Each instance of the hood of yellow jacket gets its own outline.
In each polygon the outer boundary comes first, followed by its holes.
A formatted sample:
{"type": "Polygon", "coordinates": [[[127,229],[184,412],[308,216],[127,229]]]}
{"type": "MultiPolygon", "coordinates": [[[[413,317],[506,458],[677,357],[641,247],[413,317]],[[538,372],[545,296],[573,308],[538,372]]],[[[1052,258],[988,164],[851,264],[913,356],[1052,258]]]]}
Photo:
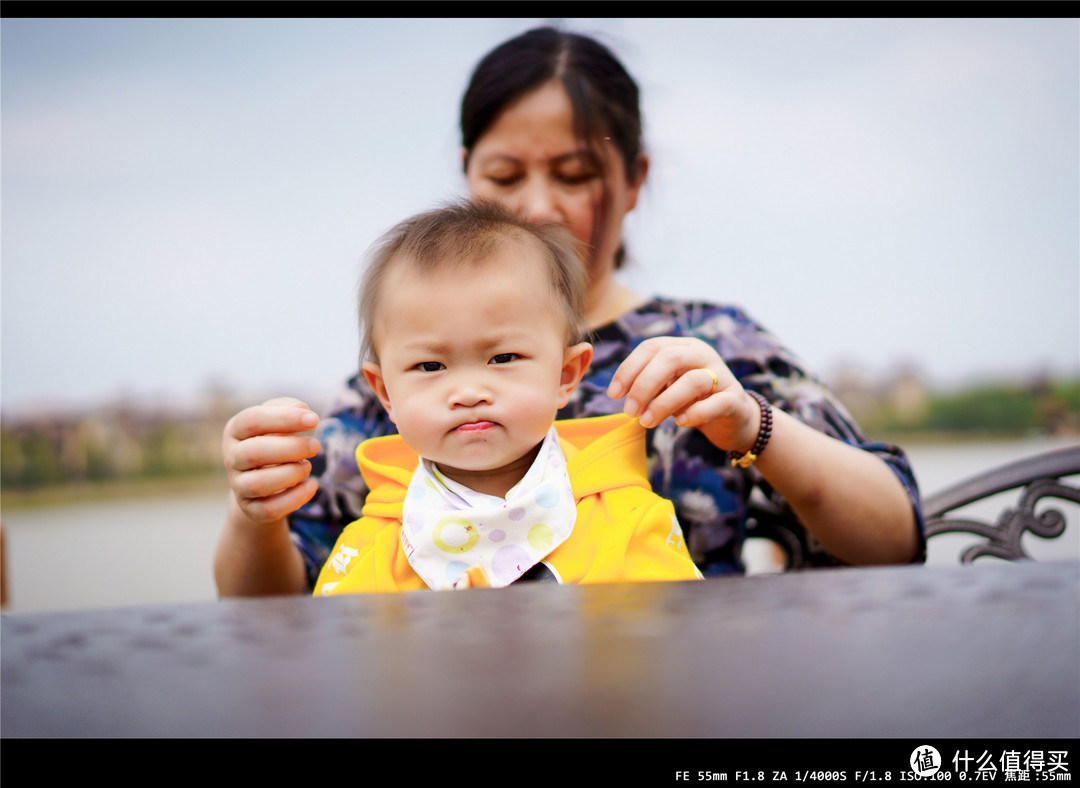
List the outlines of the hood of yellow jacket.
{"type": "MultiPolygon", "coordinates": [[[[622,487],[636,486],[648,488],[645,446],[645,430],[636,420],[622,414],[555,422],[576,499],[580,500],[590,495],[622,487]]],[[[403,499],[419,462],[418,455],[407,446],[398,434],[368,440],[360,444],[356,453],[359,468],[370,490],[364,506],[364,515],[400,518],[403,499]]]]}

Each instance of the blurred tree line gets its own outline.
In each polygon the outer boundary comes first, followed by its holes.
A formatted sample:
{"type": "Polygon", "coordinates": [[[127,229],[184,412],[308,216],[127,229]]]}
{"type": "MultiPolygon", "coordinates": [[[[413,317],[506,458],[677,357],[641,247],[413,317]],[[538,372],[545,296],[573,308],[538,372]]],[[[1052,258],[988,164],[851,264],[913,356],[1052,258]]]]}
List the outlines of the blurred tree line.
{"type": "Polygon", "coordinates": [[[209,477],[223,474],[220,451],[222,430],[232,407],[229,403],[217,401],[196,412],[177,412],[125,402],[82,413],[43,414],[0,419],[0,488],[6,491],[46,489],[74,483],[97,483],[209,477]]]}
{"type": "MultiPolygon", "coordinates": [[[[223,477],[220,452],[222,429],[239,405],[219,392],[194,411],[183,413],[123,401],[91,412],[0,419],[0,487],[6,491],[50,490],[65,485],[223,477]]],[[[900,370],[884,383],[869,384],[843,374],[828,383],[873,439],[944,438],[1016,437],[1035,434],[1080,436],[1080,379],[1059,380],[1044,376],[1023,382],[983,382],[952,391],[930,391],[913,370],[900,370]]]]}
{"type": "Polygon", "coordinates": [[[923,396],[903,399],[881,397],[861,414],[860,422],[866,431],[871,434],[969,437],[1018,437],[1028,435],[1080,435],[1080,380],[1059,380],[1041,378],[1027,382],[987,382],[975,383],[953,391],[941,392],[925,392],[923,396]]]}

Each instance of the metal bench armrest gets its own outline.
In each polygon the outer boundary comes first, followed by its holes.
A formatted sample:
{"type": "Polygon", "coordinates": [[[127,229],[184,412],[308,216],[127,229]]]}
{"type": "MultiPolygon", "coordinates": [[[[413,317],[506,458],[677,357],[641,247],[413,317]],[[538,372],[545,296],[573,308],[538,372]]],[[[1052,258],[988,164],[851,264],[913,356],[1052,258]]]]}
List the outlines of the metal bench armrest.
{"type": "Polygon", "coordinates": [[[1020,542],[1028,531],[1042,538],[1056,538],[1065,532],[1065,516],[1057,509],[1048,509],[1036,514],[1035,508],[1043,499],[1053,498],[1080,503],[1080,488],[1063,482],[1062,478],[1080,473],[1080,446],[1047,452],[992,469],[951,486],[923,499],[927,539],[943,533],[968,533],[981,537],[985,542],[968,547],[960,556],[961,563],[970,563],[979,556],[992,556],[1008,560],[1031,559],[1020,542]],[[997,494],[1023,487],[1016,506],[1005,508],[994,522],[949,515],[961,507],[997,494]]]}

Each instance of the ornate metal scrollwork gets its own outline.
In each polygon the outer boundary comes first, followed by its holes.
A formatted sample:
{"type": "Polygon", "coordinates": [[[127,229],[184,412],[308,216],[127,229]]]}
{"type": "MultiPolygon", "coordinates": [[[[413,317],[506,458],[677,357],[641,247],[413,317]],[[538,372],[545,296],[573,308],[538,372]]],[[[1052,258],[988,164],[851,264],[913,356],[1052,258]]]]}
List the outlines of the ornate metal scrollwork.
{"type": "Polygon", "coordinates": [[[1052,498],[1080,503],[1080,488],[1064,483],[1060,478],[1080,473],[1080,446],[1043,454],[996,469],[936,494],[924,501],[927,539],[941,533],[957,532],[973,534],[987,541],[964,549],[960,557],[962,563],[970,563],[980,556],[992,556],[1008,560],[1023,560],[1032,558],[1024,551],[1021,540],[1026,531],[1046,539],[1060,537],[1066,529],[1066,518],[1058,509],[1049,509],[1036,513],[1036,507],[1043,499],[1052,498]],[[1016,488],[1023,488],[1016,506],[1004,509],[995,522],[948,516],[948,513],[977,500],[1016,488]]]}
{"type": "MultiPolygon", "coordinates": [[[[978,557],[991,556],[1007,560],[1031,560],[1021,544],[1025,532],[1049,540],[1063,535],[1067,524],[1065,515],[1059,510],[1050,508],[1037,513],[1036,508],[1045,499],[1056,499],[1080,503],[1080,489],[1065,482],[1063,478],[1080,474],[1080,445],[1043,453],[991,469],[922,499],[927,539],[943,533],[964,533],[979,537],[986,541],[966,547],[960,555],[960,563],[969,564],[978,557]],[[1003,509],[994,522],[974,519],[957,511],[969,504],[1018,488],[1021,492],[1015,506],[1003,509]]],[[[774,507],[757,502],[749,511],[747,538],[765,538],[780,546],[786,555],[788,570],[808,568],[811,564],[812,538],[806,532],[793,530],[790,520],[774,507]]]]}

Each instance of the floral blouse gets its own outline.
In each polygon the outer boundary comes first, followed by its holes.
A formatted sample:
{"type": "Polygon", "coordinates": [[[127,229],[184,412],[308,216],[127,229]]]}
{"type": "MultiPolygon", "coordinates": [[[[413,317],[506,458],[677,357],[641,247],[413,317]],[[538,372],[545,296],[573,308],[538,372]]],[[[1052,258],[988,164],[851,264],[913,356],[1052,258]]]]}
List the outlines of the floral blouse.
{"type": "MultiPolygon", "coordinates": [[[[924,527],[916,483],[906,456],[896,446],[869,442],[840,402],[778,340],[734,306],[656,298],[593,333],[593,365],[558,418],[589,417],[621,412],[623,402],[610,399],[605,392],[618,366],[639,343],[653,336],[695,337],[713,346],[745,388],[757,391],[776,406],[822,432],[880,456],[897,475],[910,496],[919,526],[921,546],[916,562],[925,559],[924,527]]],[[[671,417],[647,432],[648,470],[653,489],[673,502],[692,556],[705,576],[742,572],[741,548],[747,534],[747,522],[756,506],[775,511],[798,536],[807,565],[833,565],[843,563],[825,552],[804,529],[756,470],[732,467],[726,456],[695,429],[679,427],[671,417]]],[[[344,526],[359,518],[367,489],[356,465],[355,450],[361,441],[397,431],[360,374],[350,379],[318,429],[323,452],[312,460],[312,474],[319,482],[319,491],[310,502],[290,517],[291,536],[305,558],[310,589],[344,526]]]]}

